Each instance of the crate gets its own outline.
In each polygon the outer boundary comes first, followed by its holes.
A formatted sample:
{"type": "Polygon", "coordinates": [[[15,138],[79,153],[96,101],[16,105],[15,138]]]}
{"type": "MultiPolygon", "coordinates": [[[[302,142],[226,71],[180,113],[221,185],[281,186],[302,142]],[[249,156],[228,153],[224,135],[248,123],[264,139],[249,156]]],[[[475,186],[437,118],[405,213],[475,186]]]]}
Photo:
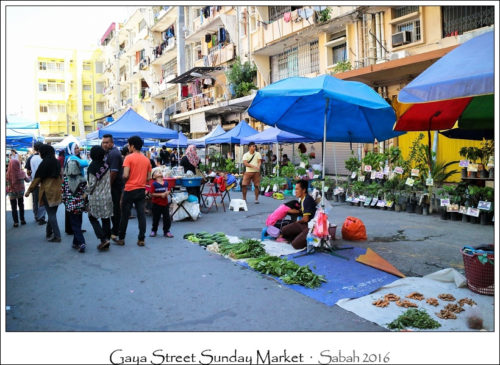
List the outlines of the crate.
{"type": "Polygon", "coordinates": [[[201,182],[202,178],[200,177],[193,177],[189,178],[181,178],[182,186],[187,187],[197,187],[201,185],[201,182]]]}
{"type": "MultiPolygon", "coordinates": [[[[481,254],[475,253],[471,254],[463,251],[463,248],[461,251],[463,258],[466,278],[468,288],[474,292],[485,295],[494,295],[494,264],[487,262],[483,264],[479,261],[478,256],[481,254]]],[[[494,254],[488,254],[488,259],[494,262],[494,254]]]]}

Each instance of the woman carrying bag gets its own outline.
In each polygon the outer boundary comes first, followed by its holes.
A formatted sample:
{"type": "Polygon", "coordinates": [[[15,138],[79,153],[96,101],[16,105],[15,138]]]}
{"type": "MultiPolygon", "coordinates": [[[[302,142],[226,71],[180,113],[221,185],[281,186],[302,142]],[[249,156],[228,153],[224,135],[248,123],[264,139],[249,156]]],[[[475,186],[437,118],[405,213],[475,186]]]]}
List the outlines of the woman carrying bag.
{"type": "Polygon", "coordinates": [[[26,224],[24,214],[24,198],[25,188],[24,181],[29,182],[30,181],[21,167],[19,160],[12,158],[9,162],[6,177],[6,190],[9,197],[12,211],[12,215],[14,222],[14,227],[19,227],[19,218],[22,226],[26,224]],[[19,207],[19,217],[18,214],[17,207],[19,207]]]}

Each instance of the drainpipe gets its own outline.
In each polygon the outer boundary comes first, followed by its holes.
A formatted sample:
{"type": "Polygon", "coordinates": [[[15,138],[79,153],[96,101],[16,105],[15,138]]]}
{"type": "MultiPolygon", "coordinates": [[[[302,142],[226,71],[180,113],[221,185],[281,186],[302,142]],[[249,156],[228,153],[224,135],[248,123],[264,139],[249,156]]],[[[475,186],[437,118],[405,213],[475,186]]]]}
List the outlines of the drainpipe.
{"type": "Polygon", "coordinates": [[[239,55],[240,53],[240,42],[241,28],[240,15],[241,13],[240,6],[237,6],[236,8],[237,16],[236,14],[237,19],[236,19],[238,23],[237,28],[237,49],[236,54],[239,55]]]}
{"type": "MultiPolygon", "coordinates": [[[[178,15],[176,23],[176,31],[177,35],[176,39],[177,45],[177,74],[178,76],[185,72],[186,65],[185,54],[185,19],[184,6],[178,6],[178,15]]],[[[181,84],[177,84],[177,96],[178,94],[177,100],[180,100],[181,88],[181,84]]],[[[188,12],[191,9],[188,7],[188,12]]],[[[178,105],[175,102],[174,105],[178,105]]]]}
{"type": "MultiPolygon", "coordinates": [[[[380,40],[380,13],[376,13],[375,16],[375,33],[378,40],[380,40]]],[[[381,48],[379,43],[377,41],[376,44],[376,61],[380,60],[381,58],[381,48]]]]}
{"type": "Polygon", "coordinates": [[[367,32],[369,44],[369,50],[368,48],[370,61],[369,62],[370,64],[374,64],[376,59],[376,48],[375,43],[376,43],[372,36],[369,33],[371,32],[373,35],[374,21],[374,15],[372,14],[368,14],[369,26],[369,31],[367,32]]]}
{"type": "Polygon", "coordinates": [[[385,46],[386,47],[385,41],[384,28],[384,12],[380,12],[380,41],[381,43],[384,47],[381,47],[381,51],[382,57],[385,61],[386,56],[386,52],[384,48],[385,46]]]}
{"type": "Polygon", "coordinates": [[[357,21],[354,23],[355,33],[355,46],[356,56],[354,68],[358,68],[359,66],[359,50],[358,25],[359,21],[357,21]]]}
{"type": "Polygon", "coordinates": [[[249,6],[247,6],[247,43],[248,47],[247,56],[249,62],[251,62],[251,58],[250,39],[250,15],[249,6]]]}

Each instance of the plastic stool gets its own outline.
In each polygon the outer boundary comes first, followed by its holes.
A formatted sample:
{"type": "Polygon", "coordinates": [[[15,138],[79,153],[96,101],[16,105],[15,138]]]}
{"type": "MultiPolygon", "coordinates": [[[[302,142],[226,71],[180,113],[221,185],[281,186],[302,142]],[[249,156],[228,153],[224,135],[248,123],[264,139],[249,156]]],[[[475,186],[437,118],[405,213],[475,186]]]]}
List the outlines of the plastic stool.
{"type": "Polygon", "coordinates": [[[229,206],[229,210],[238,211],[242,208],[245,210],[243,211],[248,211],[247,204],[246,206],[246,201],[242,199],[232,199],[230,202],[229,206]]]}

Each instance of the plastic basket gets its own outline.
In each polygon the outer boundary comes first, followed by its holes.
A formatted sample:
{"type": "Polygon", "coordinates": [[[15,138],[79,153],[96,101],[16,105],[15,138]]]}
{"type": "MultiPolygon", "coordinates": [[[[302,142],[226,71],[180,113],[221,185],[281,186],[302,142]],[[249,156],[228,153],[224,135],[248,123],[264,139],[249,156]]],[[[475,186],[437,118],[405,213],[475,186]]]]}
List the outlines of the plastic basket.
{"type": "Polygon", "coordinates": [[[165,180],[168,184],[168,189],[172,189],[176,184],[176,179],[174,178],[164,178],[164,182],[165,180]]]}
{"type": "Polygon", "coordinates": [[[181,179],[182,183],[182,186],[187,187],[196,187],[201,185],[201,182],[202,178],[200,177],[192,177],[190,178],[183,178],[181,179]]]}
{"type": "MultiPolygon", "coordinates": [[[[461,248],[464,263],[465,273],[468,288],[474,292],[485,295],[494,295],[494,264],[487,262],[483,264],[479,261],[478,256],[481,255],[477,253],[471,254],[465,252],[461,248]]],[[[494,261],[494,254],[488,254],[488,260],[494,261]]]]}

